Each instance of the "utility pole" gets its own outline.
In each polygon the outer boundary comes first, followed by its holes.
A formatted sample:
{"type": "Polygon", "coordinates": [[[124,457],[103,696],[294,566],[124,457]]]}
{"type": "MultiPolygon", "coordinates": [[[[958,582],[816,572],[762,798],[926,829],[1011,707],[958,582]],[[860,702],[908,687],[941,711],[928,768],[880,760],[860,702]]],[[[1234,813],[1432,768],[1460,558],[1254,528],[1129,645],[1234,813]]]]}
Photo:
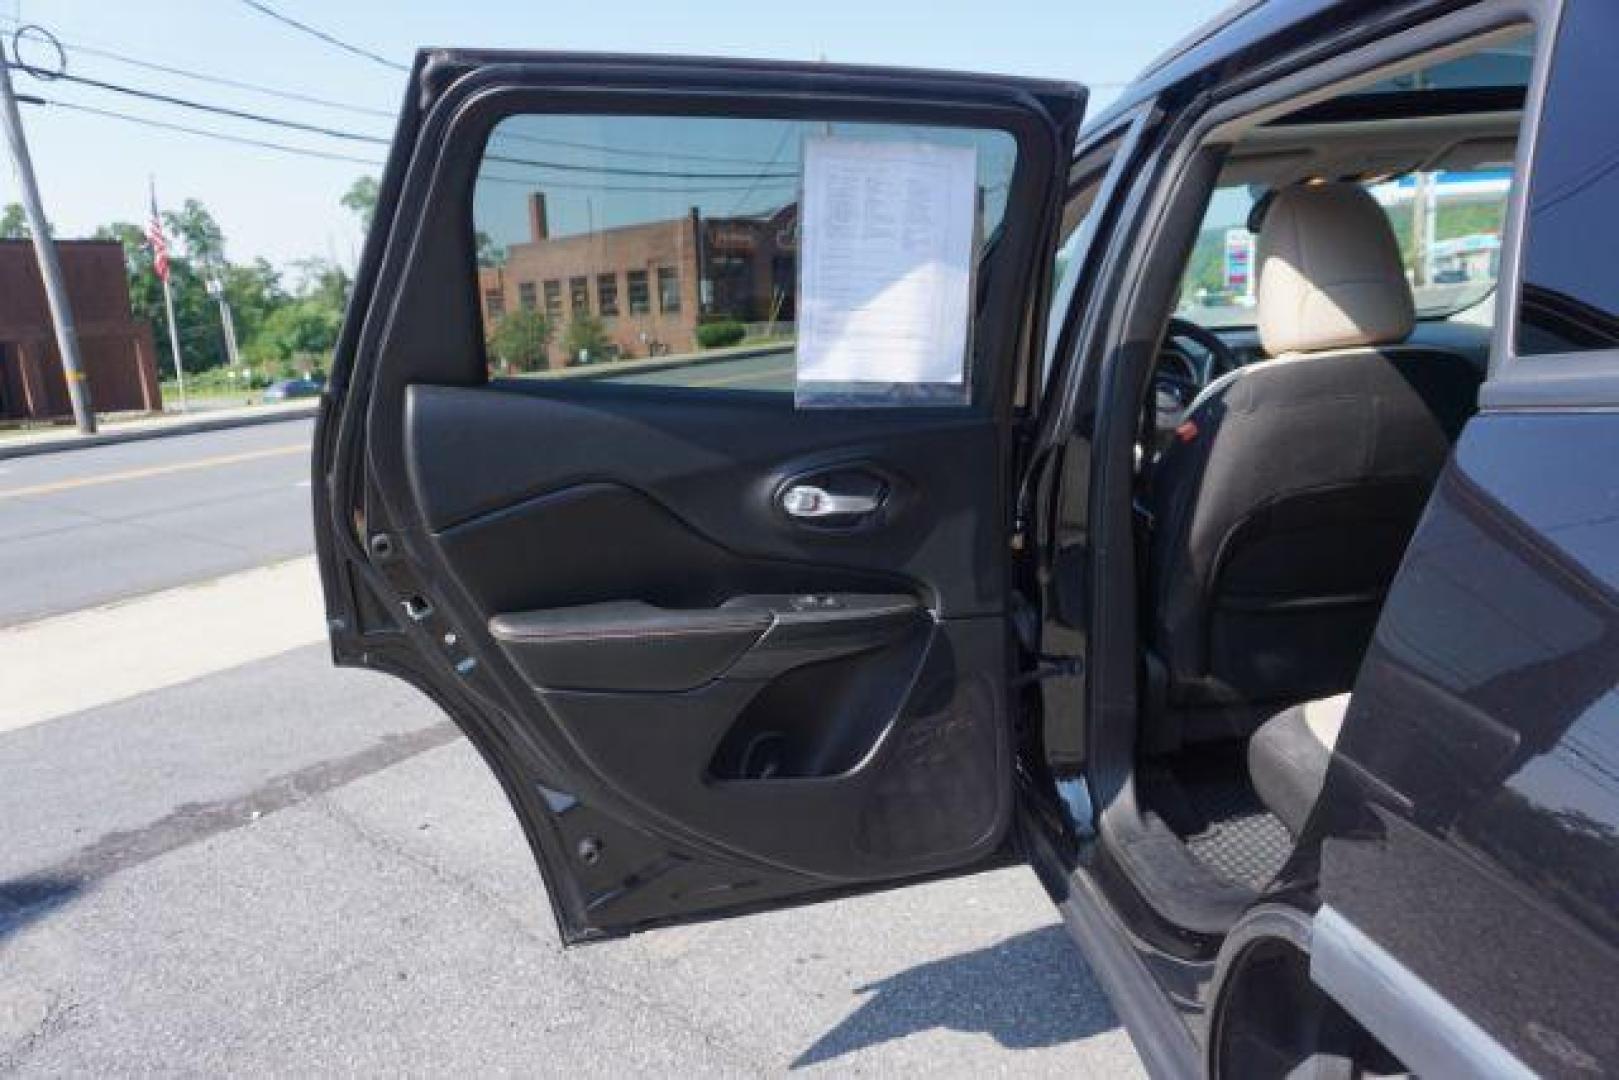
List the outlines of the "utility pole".
{"type": "Polygon", "coordinates": [[[42,277],[77,429],[82,435],[96,432],[96,422],[85,377],[78,339],[54,241],[50,236],[10,76],[11,61],[0,41],[0,120],[4,127],[42,277]]]}
{"type": "Polygon", "coordinates": [[[233,368],[239,366],[240,362],[238,343],[233,318],[222,280],[209,268],[206,283],[206,288],[211,298],[215,300],[219,309],[224,337],[228,364],[233,368]]]}

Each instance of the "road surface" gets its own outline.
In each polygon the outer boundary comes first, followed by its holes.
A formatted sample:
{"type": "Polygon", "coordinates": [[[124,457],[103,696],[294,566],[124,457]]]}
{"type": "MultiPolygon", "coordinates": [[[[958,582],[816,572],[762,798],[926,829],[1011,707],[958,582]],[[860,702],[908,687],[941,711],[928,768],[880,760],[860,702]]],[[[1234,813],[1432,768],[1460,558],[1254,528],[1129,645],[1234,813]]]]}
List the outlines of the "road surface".
{"type": "Polygon", "coordinates": [[[442,714],[405,685],[370,673],[333,670],[325,653],[311,566],[305,472],[309,424],[291,423],[0,462],[0,621],[0,820],[0,1075],[447,1072],[747,1075],[811,1068],[834,1073],[1137,1075],[1137,1058],[1032,875],[1021,869],[562,952],[528,852],[494,781],[442,714]]]}

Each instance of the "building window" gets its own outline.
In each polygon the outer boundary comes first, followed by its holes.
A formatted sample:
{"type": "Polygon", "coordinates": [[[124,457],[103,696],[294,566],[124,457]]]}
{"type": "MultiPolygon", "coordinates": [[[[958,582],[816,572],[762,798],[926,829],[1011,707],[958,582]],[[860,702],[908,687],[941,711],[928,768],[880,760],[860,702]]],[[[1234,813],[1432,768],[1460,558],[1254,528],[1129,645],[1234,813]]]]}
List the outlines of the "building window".
{"type": "Polygon", "coordinates": [[[520,306],[524,311],[534,311],[537,306],[537,289],[534,282],[520,282],[518,287],[520,306]]]}
{"type": "Polygon", "coordinates": [[[657,277],[660,311],[666,314],[678,313],[681,308],[680,288],[678,273],[674,267],[661,266],[657,270],[657,277]]]}
{"type": "Polygon", "coordinates": [[[628,284],[628,303],[630,315],[642,315],[650,313],[650,298],[648,276],[646,270],[633,270],[627,272],[628,284]]]}
{"type": "Polygon", "coordinates": [[[569,278],[570,311],[573,316],[589,315],[590,310],[588,284],[588,278],[583,276],[569,278]]]}
{"type": "Polygon", "coordinates": [[[617,277],[616,273],[609,273],[597,275],[598,312],[601,316],[606,317],[619,315],[617,277]]]}
{"type": "Polygon", "coordinates": [[[548,280],[543,283],[545,316],[554,324],[560,321],[563,315],[560,280],[548,280]]]}
{"type": "Polygon", "coordinates": [[[492,321],[500,319],[505,314],[504,296],[502,291],[498,289],[490,289],[485,291],[485,305],[488,318],[492,321]]]}

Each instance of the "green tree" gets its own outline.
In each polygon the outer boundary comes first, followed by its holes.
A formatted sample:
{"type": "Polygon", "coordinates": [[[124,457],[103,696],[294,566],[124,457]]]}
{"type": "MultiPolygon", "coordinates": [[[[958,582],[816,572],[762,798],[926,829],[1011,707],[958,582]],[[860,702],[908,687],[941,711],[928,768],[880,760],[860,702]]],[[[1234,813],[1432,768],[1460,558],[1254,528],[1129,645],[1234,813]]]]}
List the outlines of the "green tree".
{"type": "Polygon", "coordinates": [[[287,378],[297,373],[300,367],[323,371],[336,340],[341,320],[341,312],[316,299],[304,298],[287,302],[273,311],[248,346],[248,355],[255,364],[277,365],[277,374],[287,378]]]}
{"type": "Polygon", "coordinates": [[[249,342],[259,331],[272,313],[292,299],[281,284],[280,275],[267,260],[260,258],[249,264],[241,265],[231,264],[223,268],[221,275],[226,299],[231,308],[239,341],[249,342]]]}
{"type": "Polygon", "coordinates": [[[485,231],[479,230],[475,232],[476,255],[477,264],[481,267],[495,267],[504,265],[506,261],[506,249],[494,242],[493,238],[485,231]]]}
{"type": "MultiPolygon", "coordinates": [[[[170,252],[170,286],[174,297],[175,321],[187,372],[198,372],[224,364],[228,360],[217,305],[207,291],[205,278],[185,255],[170,252]]],[[[115,222],[96,229],[96,239],[115,240],[123,244],[132,313],[152,326],[157,346],[159,372],[168,377],[174,370],[161,282],[153,269],[152,254],[143,228],[130,222],[115,222]]],[[[222,236],[211,250],[223,253],[222,236]]],[[[188,228],[199,220],[193,216],[187,218],[188,228]]],[[[210,250],[204,237],[200,250],[210,250]]]]}
{"type": "Polygon", "coordinates": [[[200,201],[194,198],[187,198],[179,210],[163,213],[165,225],[170,235],[178,239],[184,255],[204,270],[217,268],[225,263],[225,239],[221,228],[213,216],[200,201]]]}
{"type": "Polygon", "coordinates": [[[373,222],[379,196],[379,185],[376,178],[369,175],[358,177],[340,198],[340,203],[356,215],[363,231],[368,232],[373,222]]]}
{"type": "Polygon", "coordinates": [[[489,345],[491,354],[502,363],[518,371],[542,370],[548,366],[548,349],[552,334],[552,328],[548,320],[538,311],[519,309],[507,313],[498,321],[491,335],[489,345]]]}
{"type": "MultiPolygon", "coordinates": [[[[23,206],[16,202],[10,202],[0,209],[0,239],[26,239],[31,237],[31,232],[23,206]]],[[[47,233],[54,236],[54,228],[47,222],[47,233]]]]}
{"type": "Polygon", "coordinates": [[[605,358],[611,344],[600,319],[588,314],[576,314],[568,326],[563,341],[563,348],[569,364],[597,362],[605,358]]]}
{"type": "Polygon", "coordinates": [[[292,261],[292,266],[298,276],[297,295],[302,298],[317,300],[334,308],[340,313],[346,305],[352,282],[346,271],[333,261],[319,257],[307,257],[292,261]]]}

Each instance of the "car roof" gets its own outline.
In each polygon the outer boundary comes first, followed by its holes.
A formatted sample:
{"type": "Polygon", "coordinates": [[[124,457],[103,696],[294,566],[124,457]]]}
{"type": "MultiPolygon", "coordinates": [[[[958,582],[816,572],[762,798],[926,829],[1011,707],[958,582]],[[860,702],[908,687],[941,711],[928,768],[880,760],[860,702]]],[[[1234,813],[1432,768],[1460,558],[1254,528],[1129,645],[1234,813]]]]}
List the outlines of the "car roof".
{"type": "Polygon", "coordinates": [[[1391,0],[1369,3],[1364,0],[1240,0],[1190,33],[1146,66],[1113,103],[1086,122],[1086,132],[1111,124],[1117,117],[1169,87],[1218,69],[1223,75],[1264,62],[1284,50],[1395,11],[1407,12],[1433,6],[1434,0],[1412,4],[1391,0]]]}

